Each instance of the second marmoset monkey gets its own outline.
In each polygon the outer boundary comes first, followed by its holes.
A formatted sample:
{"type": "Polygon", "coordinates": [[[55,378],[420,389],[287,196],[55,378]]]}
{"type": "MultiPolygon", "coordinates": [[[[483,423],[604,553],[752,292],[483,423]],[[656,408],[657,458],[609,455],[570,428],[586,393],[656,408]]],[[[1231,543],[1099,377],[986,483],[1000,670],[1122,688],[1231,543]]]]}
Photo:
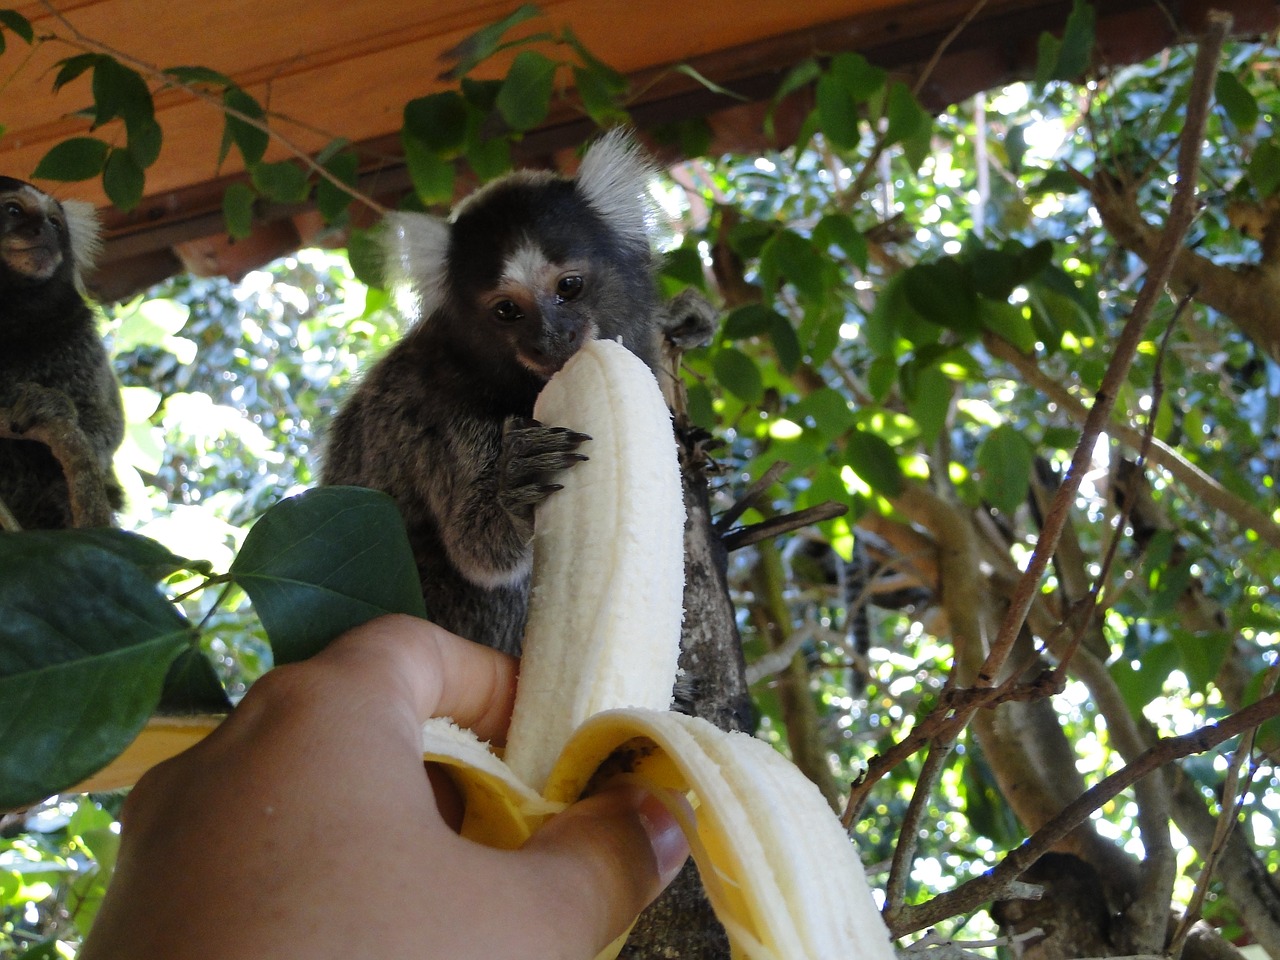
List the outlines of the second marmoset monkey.
{"type": "Polygon", "coordinates": [[[536,396],[548,379],[590,338],[615,339],[656,369],[665,334],[678,327],[685,344],[707,337],[715,320],[711,305],[693,295],[668,310],[657,302],[647,186],[655,170],[626,134],[616,130],[591,145],[573,179],[546,172],[517,172],[492,183],[460,202],[449,221],[418,213],[392,214],[386,228],[389,271],[410,281],[420,302],[420,320],[365,376],[332,423],[322,473],[323,484],[373,487],[393,495],[403,515],[421,578],[428,616],[453,632],[507,652],[518,653],[525,619],[534,507],[557,489],[555,474],[581,460],[582,435],[530,420],[536,396]]]}
{"type": "MultiPolygon", "coordinates": [[[[19,435],[56,424],[74,423],[87,442],[90,465],[98,474],[111,510],[122,507],[123,494],[112,468],[113,455],[124,437],[124,420],[119,388],[97,329],[95,316],[81,293],[81,279],[99,248],[98,222],[91,205],[73,201],[61,203],[30,184],[10,177],[0,177],[0,345],[0,407],[8,411],[7,433],[19,435]]],[[[70,493],[62,467],[44,442],[16,437],[0,439],[0,497],[24,529],[58,529],[74,526],[70,493]]]]}

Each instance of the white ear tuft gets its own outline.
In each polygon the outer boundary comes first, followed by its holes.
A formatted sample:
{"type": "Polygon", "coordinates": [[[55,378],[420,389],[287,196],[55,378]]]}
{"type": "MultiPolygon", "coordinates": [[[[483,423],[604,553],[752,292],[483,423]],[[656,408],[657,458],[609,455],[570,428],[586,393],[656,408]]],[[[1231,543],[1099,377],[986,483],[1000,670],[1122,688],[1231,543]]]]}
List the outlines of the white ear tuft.
{"type": "Polygon", "coordinates": [[[614,128],[592,144],[587,151],[575,179],[576,184],[599,215],[627,241],[646,248],[650,248],[650,230],[654,217],[654,204],[648,192],[648,184],[657,174],[657,167],[643,152],[629,132],[623,128],[614,128]]]}
{"type": "Polygon", "coordinates": [[[412,212],[395,212],[387,215],[384,220],[381,243],[385,259],[385,279],[391,287],[409,286],[417,298],[421,318],[429,317],[444,300],[449,240],[449,227],[445,220],[427,214],[412,212]]]}
{"type": "Polygon", "coordinates": [[[102,248],[101,227],[97,211],[93,204],[85,201],[69,199],[60,202],[67,228],[75,273],[78,282],[82,282],[84,275],[91,271],[102,248]]]}

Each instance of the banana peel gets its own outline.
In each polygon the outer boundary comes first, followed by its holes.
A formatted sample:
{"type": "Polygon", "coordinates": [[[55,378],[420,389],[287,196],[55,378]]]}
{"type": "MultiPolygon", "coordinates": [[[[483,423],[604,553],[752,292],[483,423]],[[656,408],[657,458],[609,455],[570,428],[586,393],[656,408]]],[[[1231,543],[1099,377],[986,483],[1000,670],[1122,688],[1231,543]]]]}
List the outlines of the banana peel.
{"type": "MultiPolygon", "coordinates": [[[[748,960],[893,960],[893,949],[852,844],[817,788],[771,746],[746,734],[726,732],[703,720],[669,711],[677,666],[683,598],[683,504],[674,437],[657,382],[641,361],[615,342],[588,342],[543,389],[534,417],[587,434],[589,459],[562,474],[563,487],[539,507],[535,520],[534,575],[517,698],[504,754],[444,718],[426,722],[422,736],[424,759],[444,766],[463,796],[462,836],[496,848],[517,849],[548,819],[604,781],[624,778],[643,785],[665,802],[680,794],[689,804],[670,804],[683,826],[711,903],[728,934],[733,957],[748,960]]],[[[105,789],[133,783],[144,769],[194,743],[216,725],[216,717],[150,728],[120,758],[81,789],[105,789]]],[[[626,936],[604,950],[596,960],[617,958],[626,936]]]]}

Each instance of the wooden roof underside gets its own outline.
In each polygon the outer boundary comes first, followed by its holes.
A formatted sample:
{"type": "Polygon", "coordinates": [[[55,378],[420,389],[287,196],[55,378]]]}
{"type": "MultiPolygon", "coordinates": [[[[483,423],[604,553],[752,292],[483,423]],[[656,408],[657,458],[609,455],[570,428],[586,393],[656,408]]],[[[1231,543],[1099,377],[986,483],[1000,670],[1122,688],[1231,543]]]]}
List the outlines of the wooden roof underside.
{"type": "MultiPolygon", "coordinates": [[[[1032,72],[1039,32],[1060,29],[1072,4],[1067,0],[757,0],[715,4],[645,0],[545,0],[545,18],[526,24],[528,31],[569,25],[596,56],[633,79],[635,120],[642,127],[700,116],[710,119],[719,149],[766,147],[759,125],[765,105],[790,67],[809,56],[853,50],[913,81],[941,49],[920,95],[935,110],[1032,72]],[[738,97],[717,95],[670,67],[685,63],[738,97]]],[[[43,0],[16,8],[42,32],[71,36],[73,31],[158,67],[202,64],[228,75],[289,123],[272,122],[303,150],[317,151],[335,135],[350,139],[368,161],[360,186],[369,195],[391,199],[408,188],[397,137],[404,102],[446,87],[444,53],[470,33],[512,11],[519,2],[392,0],[207,0],[195,5],[151,0],[43,0]]],[[[104,208],[108,242],[94,287],[104,298],[117,298],[184,268],[233,276],[319,237],[320,221],[307,209],[262,209],[252,238],[232,245],[222,236],[221,191],[241,173],[233,161],[217,166],[221,120],[211,107],[171,88],[156,96],[157,116],[166,138],[159,162],[148,171],[147,196],[130,214],[104,208]]],[[[88,127],[73,114],[88,102],[87,76],[52,94],[52,63],[80,51],[55,40],[38,46],[28,60],[25,46],[12,37],[0,65],[9,82],[0,91],[0,173],[26,178],[51,145],[88,127]]],[[[1099,0],[1099,53],[1108,63],[1131,63],[1197,31],[1209,7],[1232,11],[1240,34],[1268,33],[1280,23],[1279,0],[1099,0]]],[[[562,110],[526,138],[519,151],[522,162],[544,162],[589,134],[588,122],[562,110]]],[[[98,184],[44,184],[55,195],[105,203],[98,184]]],[[[273,143],[267,159],[286,159],[285,148],[273,143]]]]}

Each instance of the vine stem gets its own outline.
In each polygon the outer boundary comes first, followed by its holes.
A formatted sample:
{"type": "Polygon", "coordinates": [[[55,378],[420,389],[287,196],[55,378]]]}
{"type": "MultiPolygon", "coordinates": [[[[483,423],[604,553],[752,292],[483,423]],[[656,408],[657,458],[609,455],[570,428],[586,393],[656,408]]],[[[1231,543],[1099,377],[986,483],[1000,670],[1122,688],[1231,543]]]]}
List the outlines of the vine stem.
{"type": "Polygon", "coordinates": [[[227,105],[220,99],[191,84],[179,80],[155,65],[86,35],[71,23],[64,14],[55,8],[50,0],[40,0],[41,4],[56,21],[69,33],[70,38],[54,34],[50,37],[81,51],[109,56],[157,82],[182,90],[195,99],[267,135],[313,172],[353,199],[362,203],[381,216],[387,213],[388,209],[357,189],[348,185],[314,160],[310,154],[264,121],[227,105]]]}

